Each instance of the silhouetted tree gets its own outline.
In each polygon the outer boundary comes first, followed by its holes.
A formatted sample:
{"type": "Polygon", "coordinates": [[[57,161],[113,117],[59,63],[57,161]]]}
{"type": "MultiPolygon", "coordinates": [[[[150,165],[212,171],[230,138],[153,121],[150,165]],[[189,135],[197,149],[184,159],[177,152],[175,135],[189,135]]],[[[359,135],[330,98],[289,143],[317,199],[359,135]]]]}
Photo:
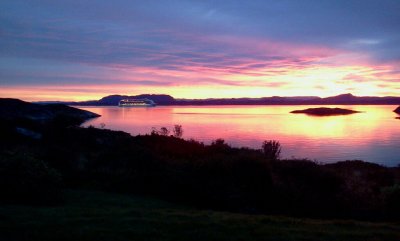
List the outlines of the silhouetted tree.
{"type": "Polygon", "coordinates": [[[168,135],[170,131],[165,127],[161,127],[159,131],[159,134],[165,136],[167,136],[168,135]]]}
{"type": "Polygon", "coordinates": [[[152,127],[151,130],[151,135],[158,135],[159,134],[157,129],[154,127],[152,127]]]}
{"type": "Polygon", "coordinates": [[[158,130],[157,128],[153,127],[152,126],[151,135],[156,135],[169,136],[167,135],[171,132],[165,127],[162,127],[158,130]]]}
{"type": "Polygon", "coordinates": [[[227,145],[225,142],[225,140],[221,138],[219,138],[214,141],[212,141],[211,145],[214,146],[223,146],[227,145]]]}
{"type": "Polygon", "coordinates": [[[269,141],[264,141],[262,144],[262,150],[265,156],[269,159],[274,161],[279,159],[281,151],[281,146],[279,142],[280,141],[271,140],[267,140],[269,141]]]}
{"type": "Polygon", "coordinates": [[[174,136],[178,138],[181,138],[183,134],[183,129],[181,125],[174,125],[173,132],[174,136]]]}

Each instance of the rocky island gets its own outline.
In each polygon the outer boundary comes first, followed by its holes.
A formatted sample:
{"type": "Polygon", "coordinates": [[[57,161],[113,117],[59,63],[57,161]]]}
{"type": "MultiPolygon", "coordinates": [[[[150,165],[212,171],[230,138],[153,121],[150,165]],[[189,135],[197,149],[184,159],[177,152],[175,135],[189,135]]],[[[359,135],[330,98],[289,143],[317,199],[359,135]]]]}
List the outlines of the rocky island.
{"type": "Polygon", "coordinates": [[[393,112],[396,112],[394,113],[400,114],[400,106],[396,108],[393,112]]]}
{"type": "Polygon", "coordinates": [[[310,108],[302,110],[296,110],[289,112],[291,113],[298,114],[296,113],[301,113],[309,115],[320,116],[328,116],[341,115],[345,115],[357,113],[361,113],[358,111],[356,111],[347,109],[337,108],[332,108],[320,107],[318,108],[310,108]]]}

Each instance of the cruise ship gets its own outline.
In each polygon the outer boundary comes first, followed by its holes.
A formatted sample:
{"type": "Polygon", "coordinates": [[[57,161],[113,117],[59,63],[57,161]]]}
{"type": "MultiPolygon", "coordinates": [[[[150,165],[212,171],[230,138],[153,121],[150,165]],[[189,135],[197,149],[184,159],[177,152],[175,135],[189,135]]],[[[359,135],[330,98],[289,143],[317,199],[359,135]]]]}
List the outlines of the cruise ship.
{"type": "Polygon", "coordinates": [[[124,99],[119,102],[118,106],[121,107],[152,107],[156,106],[156,103],[152,100],[148,99],[144,98],[146,99],[124,99]]]}

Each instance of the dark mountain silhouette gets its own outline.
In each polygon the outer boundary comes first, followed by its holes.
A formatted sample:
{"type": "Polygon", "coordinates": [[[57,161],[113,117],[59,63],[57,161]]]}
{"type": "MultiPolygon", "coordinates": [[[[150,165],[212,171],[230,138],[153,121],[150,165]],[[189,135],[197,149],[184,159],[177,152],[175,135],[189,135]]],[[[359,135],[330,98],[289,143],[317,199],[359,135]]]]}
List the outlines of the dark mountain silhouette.
{"type": "Polygon", "coordinates": [[[125,99],[135,98],[139,99],[143,99],[145,98],[150,99],[160,104],[170,103],[174,101],[174,98],[168,95],[163,95],[147,94],[144,94],[140,95],[133,96],[119,95],[113,95],[104,97],[98,101],[101,103],[113,105],[117,105],[120,100],[125,99]]]}
{"type": "Polygon", "coordinates": [[[331,97],[323,98],[324,101],[331,102],[351,102],[355,101],[359,98],[361,98],[362,97],[357,97],[351,94],[352,93],[346,93],[348,94],[343,94],[336,96],[331,97]]]}
{"type": "Polygon", "coordinates": [[[145,98],[150,99],[157,103],[159,105],[169,105],[174,104],[175,100],[172,96],[168,95],[160,94],[161,95],[155,94],[142,94],[140,95],[131,96],[125,95],[111,95],[104,97],[99,100],[86,101],[80,102],[65,102],[65,104],[76,105],[85,105],[106,106],[117,106],[120,100],[125,99],[143,99],[145,98]]]}
{"type": "Polygon", "coordinates": [[[86,101],[82,102],[64,102],[64,104],[75,105],[112,106],[116,106],[121,99],[134,98],[147,98],[153,100],[159,105],[330,105],[341,104],[345,105],[350,104],[373,104],[400,104],[400,97],[393,97],[389,96],[385,97],[378,97],[368,96],[360,97],[349,94],[344,94],[336,96],[323,98],[315,96],[305,96],[283,97],[278,96],[255,98],[220,98],[198,99],[176,99],[169,95],[147,94],[130,96],[124,95],[112,95],[104,97],[99,100],[86,101]]]}
{"type": "Polygon", "coordinates": [[[398,104],[400,100],[400,97],[393,97],[389,96],[385,97],[363,96],[361,97],[355,96],[349,93],[348,94],[344,94],[332,97],[323,98],[321,99],[322,103],[329,104],[398,104]]]}

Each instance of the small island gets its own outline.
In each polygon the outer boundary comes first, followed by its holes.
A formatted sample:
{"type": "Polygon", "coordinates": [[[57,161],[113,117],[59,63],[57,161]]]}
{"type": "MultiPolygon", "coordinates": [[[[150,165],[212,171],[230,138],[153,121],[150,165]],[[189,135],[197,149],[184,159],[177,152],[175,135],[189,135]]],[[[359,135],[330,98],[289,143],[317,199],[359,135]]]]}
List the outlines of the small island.
{"type": "Polygon", "coordinates": [[[396,108],[393,112],[396,112],[394,113],[400,114],[400,106],[396,108]]]}
{"type": "Polygon", "coordinates": [[[289,112],[291,113],[298,114],[296,113],[301,113],[309,115],[320,116],[328,116],[341,115],[345,115],[357,113],[361,113],[358,111],[356,111],[347,109],[337,108],[332,108],[320,107],[318,108],[310,108],[302,110],[296,110],[289,112]]]}

